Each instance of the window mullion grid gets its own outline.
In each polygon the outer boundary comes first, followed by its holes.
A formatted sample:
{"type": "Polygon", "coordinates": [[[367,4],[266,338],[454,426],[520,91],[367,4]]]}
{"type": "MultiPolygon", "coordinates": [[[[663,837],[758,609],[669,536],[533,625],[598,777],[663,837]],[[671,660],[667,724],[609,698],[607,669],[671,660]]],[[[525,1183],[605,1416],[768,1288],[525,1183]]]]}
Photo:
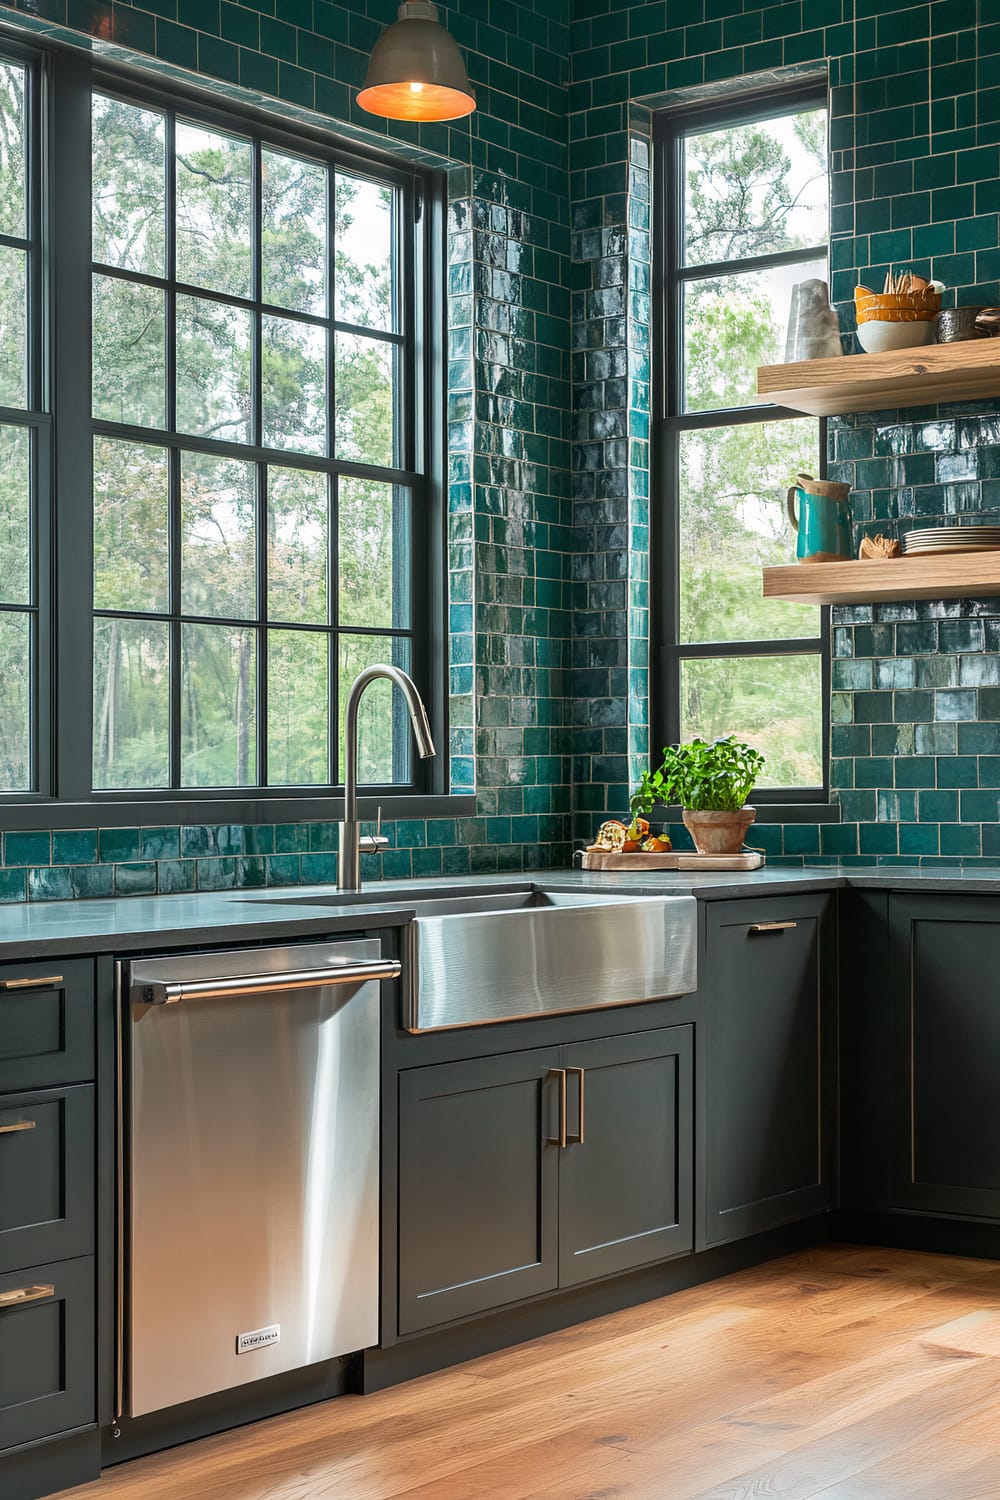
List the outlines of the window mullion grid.
{"type": "Polygon", "coordinates": [[[48,406],[45,323],[43,312],[43,271],[41,263],[43,236],[43,209],[42,168],[43,164],[42,87],[39,64],[26,66],[26,115],[28,138],[28,151],[26,180],[27,280],[29,331],[29,380],[28,403],[31,409],[39,411],[48,406]]]}
{"type": "Polygon", "coordinates": [[[175,433],[177,423],[176,378],[176,116],[171,110],[166,116],[165,127],[165,266],[166,286],[164,295],[165,329],[165,377],[166,429],[175,433]]]}
{"type": "MultiPolygon", "coordinates": [[[[50,609],[42,609],[43,598],[47,601],[55,587],[51,574],[52,545],[50,497],[52,493],[52,424],[31,422],[28,428],[29,462],[28,522],[29,526],[29,604],[28,608],[29,654],[29,790],[48,789],[52,784],[51,727],[53,720],[51,665],[54,656],[50,609]]],[[[28,341],[28,413],[39,413],[51,409],[48,328],[44,295],[43,244],[47,227],[42,186],[45,138],[42,113],[43,83],[39,62],[25,63],[25,117],[27,134],[26,203],[26,250],[28,341]]]]}
{"type": "Polygon", "coordinates": [[[51,429],[34,427],[30,432],[30,600],[30,688],[32,699],[30,712],[31,790],[48,789],[51,785],[53,771],[50,726],[53,721],[51,670],[54,644],[50,609],[41,607],[54,584],[51,574],[52,540],[51,506],[42,504],[42,498],[52,494],[51,429]]]}
{"type": "Polygon", "coordinates": [[[340,775],[339,729],[340,629],[339,572],[340,537],[339,526],[339,494],[340,476],[332,472],[328,477],[328,623],[330,629],[328,644],[328,665],[330,741],[328,747],[330,780],[332,785],[339,785],[340,775]]]}
{"type": "MultiPolygon", "coordinates": [[[[329,755],[330,779],[334,784],[339,773],[337,718],[340,666],[338,487],[340,473],[405,488],[415,499],[423,477],[413,472],[415,425],[407,420],[413,391],[413,298],[402,294],[407,268],[414,264],[413,249],[402,232],[410,224],[401,212],[408,201],[398,182],[393,184],[395,197],[393,273],[399,307],[393,329],[372,329],[345,323],[344,330],[393,348],[394,463],[385,467],[336,459],[336,368],[334,302],[336,283],[336,200],[334,166],[328,157],[328,300],[325,318],[302,317],[296,321],[322,325],[326,329],[327,447],[324,458],[263,448],[263,190],[261,137],[252,137],[254,157],[253,296],[248,309],[254,315],[252,413],[254,444],[247,445],[179,433],[177,380],[178,292],[186,289],[177,281],[176,113],[169,107],[164,112],[165,263],[162,277],[118,267],[93,265],[87,255],[88,271],[159,288],[163,296],[165,356],[164,428],[159,430],[90,419],[90,433],[167,449],[168,505],[169,603],[164,614],[124,610],[92,611],[102,617],[131,618],[166,629],[169,639],[169,788],[181,790],[184,712],[183,633],[186,625],[200,622],[183,612],[183,513],[182,478],[186,453],[201,452],[253,462],[256,466],[257,618],[248,622],[213,620],[201,622],[253,630],[258,641],[257,718],[258,786],[267,785],[267,633],[270,625],[267,600],[268,466],[277,463],[326,473],[330,538],[327,561],[329,610],[325,631],[328,640],[331,723],[329,755]]],[[[404,628],[358,628],[350,633],[390,642],[405,639],[414,650],[412,621],[404,628]]],[[[216,293],[212,300],[242,306],[243,300],[216,293]]],[[[293,311],[275,308],[273,314],[297,319],[293,311]]],[[[407,561],[413,579],[412,557],[407,561]]]]}
{"type": "MultiPolygon", "coordinates": [[[[339,785],[340,779],[339,718],[340,667],[339,634],[340,615],[339,592],[339,473],[330,471],[328,478],[327,620],[330,631],[328,638],[328,773],[331,785],[339,785]]],[[[327,454],[332,461],[337,451],[337,392],[336,335],[337,294],[336,261],[338,237],[337,224],[337,195],[338,173],[332,164],[327,165],[327,315],[330,320],[326,350],[327,410],[327,454]]]]}
{"type": "Polygon", "coordinates": [[[327,440],[326,452],[330,459],[336,454],[336,327],[336,245],[337,241],[336,208],[337,175],[333,167],[328,164],[327,175],[326,233],[327,237],[327,338],[326,342],[327,440]]]}
{"type": "Polygon", "coordinates": [[[393,197],[392,222],[392,274],[391,319],[403,332],[404,342],[401,348],[397,346],[392,357],[393,393],[393,461],[412,469],[415,465],[416,411],[416,395],[412,379],[412,364],[415,341],[415,300],[408,290],[414,285],[415,267],[412,259],[415,239],[415,225],[411,225],[405,253],[403,247],[402,222],[404,209],[411,221],[414,213],[413,194],[404,199],[398,193],[393,197]]]}
{"type": "Polygon", "coordinates": [[[182,452],[177,446],[168,452],[169,498],[168,522],[169,578],[168,668],[169,672],[169,782],[172,787],[179,788],[181,783],[183,689],[182,672],[181,571],[183,511],[182,506],[182,452]]]}
{"type": "MultiPolygon", "coordinates": [[[[182,600],[182,540],[183,518],[182,490],[183,460],[180,447],[173,443],[168,449],[168,588],[169,592],[168,653],[168,778],[171,788],[180,788],[182,776],[183,661],[182,600]]],[[[169,109],[165,115],[164,140],[165,281],[164,298],[165,337],[165,425],[168,432],[175,433],[177,425],[176,291],[176,113],[169,109]]]]}
{"type": "MultiPolygon", "coordinates": [[[[257,785],[267,786],[267,704],[269,636],[267,626],[267,574],[266,567],[267,473],[266,464],[259,462],[256,469],[256,492],[255,531],[256,553],[256,725],[257,785]]],[[[260,138],[254,134],[251,138],[253,180],[251,228],[253,319],[252,392],[252,438],[259,446],[263,446],[263,233],[263,152],[260,138]]]]}
{"type": "MultiPolygon", "coordinates": [[[[337,459],[290,449],[262,449],[253,445],[183,433],[113,422],[101,419],[94,422],[94,432],[124,441],[164,448],[180,447],[187,451],[251,462],[262,462],[283,467],[341,473],[364,479],[414,487],[422,482],[422,476],[407,470],[337,459]]],[[[0,421],[26,422],[34,419],[19,409],[12,410],[9,419],[0,408],[0,421]]]]}
{"type": "Polygon", "coordinates": [[[712,280],[716,278],[790,266],[822,258],[828,258],[830,248],[826,245],[796,247],[755,256],[739,257],[724,261],[687,264],[677,264],[676,276],[679,281],[712,280]]]}
{"type": "Polygon", "coordinates": [[[43,792],[73,801],[88,797],[92,789],[94,673],[92,604],[93,542],[91,315],[93,287],[90,265],[91,183],[91,100],[87,59],[63,52],[49,58],[50,95],[45,114],[52,135],[46,155],[51,224],[48,236],[47,265],[52,302],[61,315],[51,334],[52,451],[62,456],[58,472],[59,506],[45,495],[52,532],[52,554],[61,568],[57,589],[53,562],[46,558],[46,569],[54,598],[44,601],[53,633],[50,671],[53,683],[42,703],[40,730],[47,735],[53,775],[43,792]]]}
{"type": "Polygon", "coordinates": [[[259,463],[257,469],[255,527],[256,533],[257,627],[257,695],[258,785],[268,786],[268,660],[270,647],[268,605],[268,536],[269,476],[267,464],[259,463]]]}
{"type": "MultiPolygon", "coordinates": [[[[818,636],[743,642],[680,642],[681,581],[679,575],[681,538],[680,497],[680,432],[781,420],[802,415],[779,407],[749,407],[701,412],[685,411],[685,348],[684,295],[686,283],[778,267],[789,267],[829,255],[829,246],[801,248],[725,263],[685,266],[685,131],[682,127],[667,133],[663,164],[669,176],[659,232],[664,273],[661,283],[665,329],[661,369],[663,466],[661,470],[670,501],[664,527],[674,584],[666,592],[661,638],[662,684],[665,700],[664,727],[671,742],[682,736],[682,667],[684,660],[741,660],[758,656],[816,655],[821,660],[823,733],[824,786],[828,776],[828,616],[821,612],[818,636]]],[[[820,423],[820,471],[825,473],[824,446],[825,424],[820,423]]]]}

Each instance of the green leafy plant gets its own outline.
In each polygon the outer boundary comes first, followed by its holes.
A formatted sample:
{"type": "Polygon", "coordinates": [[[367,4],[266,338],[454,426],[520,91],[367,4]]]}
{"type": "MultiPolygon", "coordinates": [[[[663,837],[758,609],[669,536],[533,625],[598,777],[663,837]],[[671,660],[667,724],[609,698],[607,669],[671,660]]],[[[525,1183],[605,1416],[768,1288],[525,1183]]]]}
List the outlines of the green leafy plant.
{"type": "Polygon", "coordinates": [[[633,817],[647,816],[656,803],[677,804],[689,811],[736,811],[744,806],[765,764],[765,758],[761,753],[731,735],[710,742],[697,737],[688,743],[665,747],[661,765],[653,771],[644,772],[640,785],[629,802],[633,817]]]}

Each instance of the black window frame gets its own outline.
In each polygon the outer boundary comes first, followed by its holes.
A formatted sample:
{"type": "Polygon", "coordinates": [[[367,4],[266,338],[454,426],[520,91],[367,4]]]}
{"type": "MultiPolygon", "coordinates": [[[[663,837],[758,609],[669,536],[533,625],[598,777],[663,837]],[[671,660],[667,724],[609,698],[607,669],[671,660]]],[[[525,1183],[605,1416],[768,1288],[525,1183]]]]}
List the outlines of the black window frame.
{"type": "MultiPolygon", "coordinates": [[[[650,689],[651,767],[660,763],[659,747],[681,740],[681,663],[686,660],[811,655],[820,657],[820,699],[823,781],[821,786],[754,788],[754,804],[795,818],[830,806],[830,608],[820,606],[820,632],[814,637],[773,638],[764,640],[685,643],[680,640],[680,575],[679,433],[788,419],[819,422],[819,477],[825,477],[827,465],[827,420],[811,418],[786,407],[766,404],[692,412],[683,410],[683,281],[703,278],[722,268],[718,265],[684,266],[681,252],[685,209],[683,141],[693,133],[748,124],[812,108],[830,109],[827,82],[815,78],[798,84],[745,92],[723,101],[707,100],[682,109],[658,111],[653,118],[654,173],[652,399],[654,416],[651,461],[650,689]]],[[[803,258],[804,251],[791,250],[741,260],[738,265],[760,271],[803,258]]]]}
{"type": "MultiPolygon", "coordinates": [[[[0,792],[0,828],[81,827],[182,822],[272,822],[334,819],[342,814],[343,786],[95,790],[91,787],[93,566],[92,447],[94,433],[114,428],[91,415],[91,98],[98,91],[233,132],[251,133],[263,142],[400,188],[403,307],[409,433],[398,471],[321,456],[328,470],[408,485],[411,500],[411,672],[427,702],[438,755],[426,761],[411,757],[411,781],[364,787],[362,814],[383,803],[390,818],[467,811],[474,799],[449,794],[447,604],[445,175],[346,143],[329,130],[283,121],[270,111],[148,76],[145,69],[104,62],[60,45],[29,46],[0,27],[0,55],[30,67],[34,126],[29,170],[33,212],[37,214],[40,265],[30,292],[37,300],[38,349],[32,349],[32,393],[39,401],[38,412],[0,408],[0,420],[36,429],[37,629],[34,734],[38,791],[0,792]]],[[[232,443],[232,456],[287,467],[316,467],[316,456],[232,443]]],[[[199,449],[199,439],[150,429],[147,436],[171,451],[199,449]]]]}

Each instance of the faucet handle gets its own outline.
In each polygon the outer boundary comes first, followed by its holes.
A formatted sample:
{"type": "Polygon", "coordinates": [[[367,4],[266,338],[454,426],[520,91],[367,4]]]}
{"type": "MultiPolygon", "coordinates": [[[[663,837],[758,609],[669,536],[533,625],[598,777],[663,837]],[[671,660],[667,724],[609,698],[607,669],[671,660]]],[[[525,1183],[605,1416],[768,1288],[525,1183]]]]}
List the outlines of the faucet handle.
{"type": "Polygon", "coordinates": [[[362,835],[359,839],[359,853],[379,853],[389,845],[389,839],[381,834],[382,820],[382,809],[380,804],[377,810],[377,820],[376,831],[374,835],[362,835]]]}

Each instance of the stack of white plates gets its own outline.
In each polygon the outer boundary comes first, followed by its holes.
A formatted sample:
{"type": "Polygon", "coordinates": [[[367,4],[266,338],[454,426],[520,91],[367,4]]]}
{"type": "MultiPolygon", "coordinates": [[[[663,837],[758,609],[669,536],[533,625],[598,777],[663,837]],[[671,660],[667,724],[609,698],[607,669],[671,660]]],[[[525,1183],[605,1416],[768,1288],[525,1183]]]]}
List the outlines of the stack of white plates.
{"type": "Polygon", "coordinates": [[[906,555],[953,552],[967,552],[1000,549],[1000,526],[990,526],[960,527],[953,525],[908,531],[902,535],[902,551],[906,555]]]}

